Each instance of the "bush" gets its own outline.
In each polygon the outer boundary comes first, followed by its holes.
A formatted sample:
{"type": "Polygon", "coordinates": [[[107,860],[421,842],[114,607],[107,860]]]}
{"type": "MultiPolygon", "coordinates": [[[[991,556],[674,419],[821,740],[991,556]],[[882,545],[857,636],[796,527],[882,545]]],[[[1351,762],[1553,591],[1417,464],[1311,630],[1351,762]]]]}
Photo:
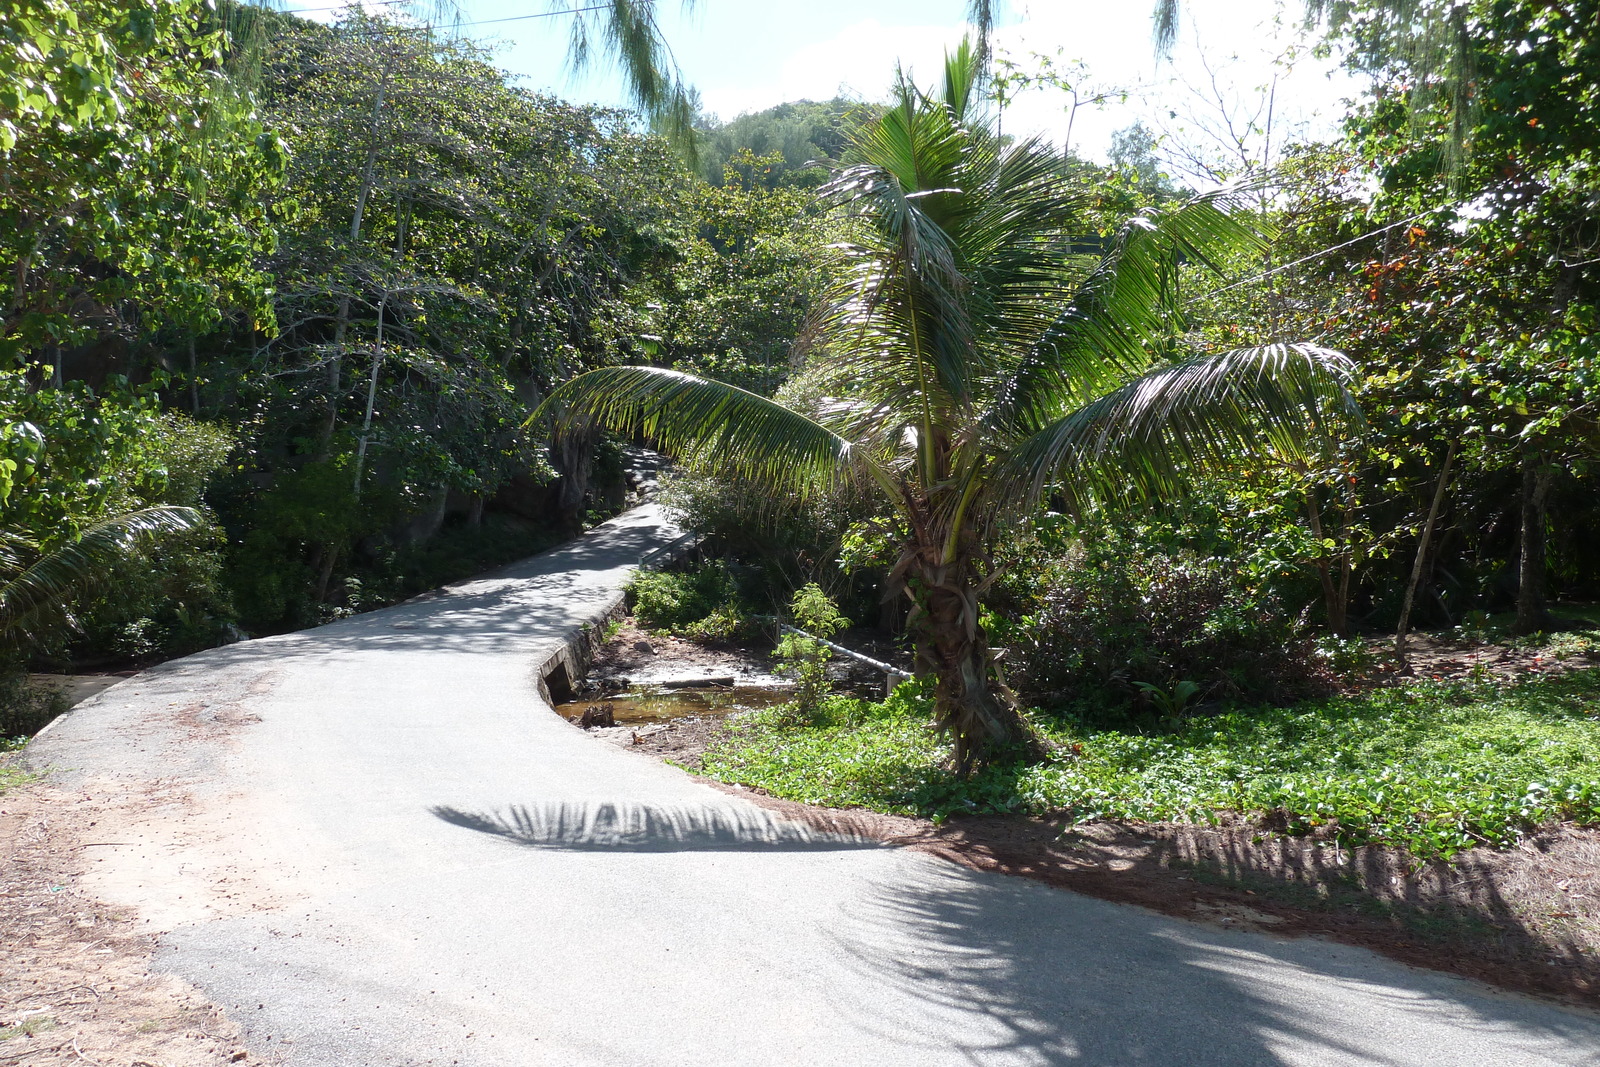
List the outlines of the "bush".
{"type": "Polygon", "coordinates": [[[684,571],[640,572],[627,587],[632,609],[641,626],[650,631],[670,633],[698,640],[730,640],[749,624],[735,578],[726,562],[718,560],[684,571]]]}
{"type": "Polygon", "coordinates": [[[995,643],[1010,645],[1010,680],[1025,700],[1053,707],[1092,701],[1123,711],[1135,706],[1154,710],[1170,727],[1191,700],[1287,702],[1328,691],[1327,673],[1295,621],[1271,595],[1247,588],[1225,562],[1177,549],[1157,549],[1108,539],[1084,545],[1044,565],[1025,614],[1013,622],[995,621],[995,643]]]}
{"type": "Polygon", "coordinates": [[[0,672],[0,746],[14,739],[26,739],[39,731],[53,719],[67,710],[66,699],[59,689],[31,684],[26,673],[19,670],[0,672]]]}
{"type": "Polygon", "coordinates": [[[877,609],[880,569],[864,568],[857,574],[846,574],[838,564],[848,532],[872,513],[871,501],[841,489],[801,502],[733,477],[676,471],[662,478],[661,502],[681,525],[707,535],[720,551],[750,566],[742,581],[745,594],[769,613],[777,613],[793,589],[814,582],[860,618],[877,609]]]}
{"type": "Polygon", "coordinates": [[[823,699],[832,687],[826,669],[833,652],[823,641],[849,626],[850,621],[839,614],[837,607],[815,583],[809,583],[794,594],[790,605],[796,626],[811,636],[785,632],[772,655],[778,661],[777,672],[796,681],[795,698],[787,705],[796,719],[811,720],[817,717],[823,699]]]}

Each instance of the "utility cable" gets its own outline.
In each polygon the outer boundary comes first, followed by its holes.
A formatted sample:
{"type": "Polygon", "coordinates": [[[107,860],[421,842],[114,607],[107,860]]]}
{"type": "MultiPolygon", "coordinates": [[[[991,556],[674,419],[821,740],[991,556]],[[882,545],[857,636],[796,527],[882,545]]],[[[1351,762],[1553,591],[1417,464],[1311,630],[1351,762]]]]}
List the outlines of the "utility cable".
{"type": "MultiPolygon", "coordinates": [[[[594,5],[591,6],[485,20],[452,23],[448,24],[451,29],[556,17],[607,10],[611,10],[611,5],[594,5]]],[[[351,3],[331,7],[285,10],[284,14],[299,15],[344,10],[350,7],[359,10],[369,6],[389,6],[411,3],[415,0],[379,0],[370,4],[351,3]]]]}
{"type": "Polygon", "coordinates": [[[1429,215],[1464,206],[1499,188],[1491,187],[1469,197],[1450,204],[1427,208],[1406,218],[1338,244],[1310,254],[1301,258],[1193,297],[1183,303],[1188,304],[1224,293],[1236,288],[1262,280],[1272,275],[1312,261],[1402,226],[1408,225],[1429,215]]]}

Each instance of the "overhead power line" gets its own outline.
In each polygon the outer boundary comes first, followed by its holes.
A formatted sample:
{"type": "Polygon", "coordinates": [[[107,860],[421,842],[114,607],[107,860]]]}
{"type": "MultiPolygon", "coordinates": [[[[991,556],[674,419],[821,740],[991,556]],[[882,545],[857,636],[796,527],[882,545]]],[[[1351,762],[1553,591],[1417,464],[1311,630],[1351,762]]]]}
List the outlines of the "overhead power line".
{"type": "Polygon", "coordinates": [[[1402,226],[1408,225],[1434,213],[1461,207],[1482,196],[1482,191],[1472,197],[1450,204],[1428,208],[1406,218],[1371,231],[1336,245],[1328,247],[1288,263],[1277,266],[1257,274],[1190,298],[1186,304],[1222,294],[1236,288],[1262,280],[1275,274],[1302,265],[1402,226]]]}
{"type": "MultiPolygon", "coordinates": [[[[611,5],[595,5],[584,7],[492,19],[453,23],[449,24],[450,28],[461,28],[557,17],[599,11],[609,10],[611,5]]],[[[286,14],[298,15],[314,13],[321,13],[344,10],[348,8],[383,7],[411,4],[415,0],[376,0],[369,4],[358,4],[354,3],[318,8],[305,8],[286,10],[286,14]]]]}

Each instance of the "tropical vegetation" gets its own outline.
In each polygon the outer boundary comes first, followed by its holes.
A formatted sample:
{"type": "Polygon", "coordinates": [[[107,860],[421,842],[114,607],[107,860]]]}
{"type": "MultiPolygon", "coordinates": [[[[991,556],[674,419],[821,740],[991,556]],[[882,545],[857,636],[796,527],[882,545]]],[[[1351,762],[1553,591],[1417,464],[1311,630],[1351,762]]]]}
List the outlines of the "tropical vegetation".
{"type": "Polygon", "coordinates": [[[937,676],[936,721],[953,736],[957,765],[968,769],[984,750],[1021,741],[1029,734],[995,675],[979,612],[998,524],[1054,492],[1079,501],[1168,492],[1185,478],[1253,451],[1304,455],[1300,437],[1324,423],[1348,418],[1341,356],[1306,344],[1192,353],[1177,347],[1179,260],[1210,263],[1253,238],[1219,195],[1209,195],[1125,221],[1100,256],[1076,255],[1071,238],[1085,231],[1085,195],[1059,176],[1058,155],[1035,140],[1006,143],[980,114],[977,57],[967,44],[948,58],[941,90],[929,94],[902,80],[892,105],[855,137],[846,165],[821,189],[853,222],[838,282],[817,314],[811,374],[824,394],[811,416],[733,386],[661,368],[600,368],[570,379],[546,401],[563,422],[592,420],[743,477],[806,496],[843,478],[871,479],[891,511],[900,548],[886,581],[911,599],[918,668],[937,676]]]}
{"type": "MultiPolygon", "coordinates": [[[[931,89],[901,81],[889,100],[792,101],[748,116],[703,115],[655,29],[653,0],[565,7],[581,54],[621,64],[638,113],[575,104],[519,87],[481,46],[407,13],[350,9],[326,21],[204,0],[9,0],[0,34],[0,674],[133,665],[359,612],[551,545],[626,505],[632,452],[648,439],[684,460],[664,499],[709,540],[704,568],[646,576],[635,587],[641,620],[707,641],[748,640],[763,615],[847,616],[898,640],[931,682],[883,710],[840,704],[754,721],[707,762],[716,773],[800,797],[927,812],[1017,809],[1196,820],[1277,811],[1279,826],[1446,853],[1472,842],[1503,844],[1543,819],[1594,820],[1593,673],[1520,685],[1430,683],[1409,631],[1554,649],[1600,593],[1595,458],[1600,452],[1600,14],[1592,0],[1313,4],[1310,44],[1340,51],[1367,81],[1338,135],[1310,144],[1244,119],[1224,153],[1127,121],[1106,166],[1078,157],[1079,144],[1014,138],[1002,111],[1017,86],[1078,93],[1065,67],[990,66],[991,4],[972,5],[978,35],[931,89]],[[1184,188],[1182,160],[1205,160],[1206,188],[1184,188]],[[1374,695],[1374,674],[1405,684],[1374,695]]],[[[786,652],[815,681],[815,649],[793,641],[786,652]]],[[[43,707],[1,721],[0,733],[32,729],[43,707]]]]}
{"type": "Polygon", "coordinates": [[[1277,833],[1314,834],[1335,848],[1377,844],[1405,849],[1421,859],[1447,858],[1477,846],[1507,847],[1556,822],[1600,823],[1600,720],[1594,712],[1595,673],[1591,672],[1512,685],[1432,682],[1282,707],[1241,706],[1164,731],[1130,731],[1071,714],[1041,719],[1042,729],[1064,756],[1046,763],[997,763],[970,776],[957,775],[927,725],[929,693],[910,682],[881,704],[836,696],[822,715],[797,723],[777,709],[744,716],[704,755],[700,770],[721,779],[810,803],[943,819],[960,814],[1059,814],[1072,824],[1101,819],[1259,826],[1277,833]]]}

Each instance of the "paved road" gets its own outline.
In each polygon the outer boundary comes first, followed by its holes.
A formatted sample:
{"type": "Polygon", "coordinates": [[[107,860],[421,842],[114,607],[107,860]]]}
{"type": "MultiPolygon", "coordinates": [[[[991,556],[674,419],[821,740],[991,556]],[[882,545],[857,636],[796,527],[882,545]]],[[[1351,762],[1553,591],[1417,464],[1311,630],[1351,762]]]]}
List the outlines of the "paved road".
{"type": "Polygon", "coordinates": [[[1358,949],[1202,927],[854,840],[819,837],[652,761],[592,740],[551,714],[535,694],[531,672],[567,631],[609,603],[641,551],[668,536],[659,512],[643,507],[571,545],[431,598],[297,634],[218,649],[146,672],[85,704],[33,743],[32,760],[60,768],[58,782],[129,798],[124,824],[110,829],[87,887],[144,915],[161,934],[161,964],[194,982],[241,1021],[258,1056],[296,1067],[444,1064],[507,1067],[1086,1065],[1600,1065],[1600,1019],[1391,963],[1358,949]]]}

